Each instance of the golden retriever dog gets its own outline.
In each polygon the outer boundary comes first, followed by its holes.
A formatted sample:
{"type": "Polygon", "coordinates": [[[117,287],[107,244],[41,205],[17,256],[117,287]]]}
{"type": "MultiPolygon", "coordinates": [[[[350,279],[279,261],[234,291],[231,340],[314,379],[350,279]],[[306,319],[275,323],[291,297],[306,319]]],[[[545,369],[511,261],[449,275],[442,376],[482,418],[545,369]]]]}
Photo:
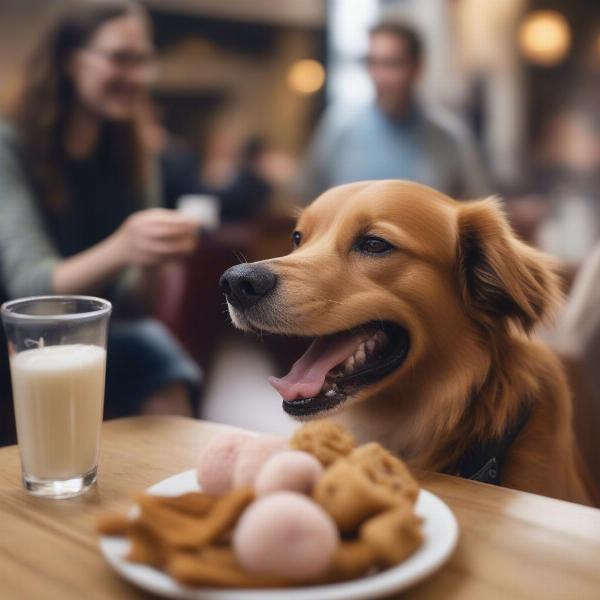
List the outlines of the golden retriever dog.
{"type": "Polygon", "coordinates": [[[460,203],[422,184],[392,180],[354,183],[330,189],[303,211],[293,234],[293,250],[288,256],[232,267],[220,278],[234,324],[244,330],[316,338],[286,376],[270,380],[283,398],[283,410],[299,419],[332,416],[350,428],[360,442],[377,440],[417,468],[448,473],[585,504],[597,501],[580,460],[573,433],[570,395],[561,364],[549,349],[529,335],[537,323],[555,310],[562,297],[549,258],[516,239],[496,199],[460,203]]]}

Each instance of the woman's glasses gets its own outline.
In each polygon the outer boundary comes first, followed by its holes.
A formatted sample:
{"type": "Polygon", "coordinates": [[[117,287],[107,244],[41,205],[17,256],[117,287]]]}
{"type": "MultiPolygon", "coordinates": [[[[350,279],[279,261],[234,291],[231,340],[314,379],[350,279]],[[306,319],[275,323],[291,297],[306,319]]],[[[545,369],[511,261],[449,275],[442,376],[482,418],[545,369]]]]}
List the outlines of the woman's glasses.
{"type": "Polygon", "coordinates": [[[155,52],[139,52],[128,50],[110,50],[99,48],[89,47],[83,51],[101,56],[116,68],[122,71],[129,71],[142,70],[154,72],[157,67],[157,58],[155,52]]]}

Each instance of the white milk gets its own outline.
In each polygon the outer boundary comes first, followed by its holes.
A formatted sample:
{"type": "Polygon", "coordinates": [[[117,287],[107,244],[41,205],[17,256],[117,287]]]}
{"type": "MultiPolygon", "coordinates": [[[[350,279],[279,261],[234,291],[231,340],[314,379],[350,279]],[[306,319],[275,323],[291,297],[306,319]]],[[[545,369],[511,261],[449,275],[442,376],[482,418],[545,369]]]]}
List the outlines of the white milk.
{"type": "Polygon", "coordinates": [[[38,479],[60,480],[77,477],[93,469],[97,463],[100,427],[102,420],[106,359],[106,351],[99,346],[78,344],[50,346],[21,352],[13,356],[10,361],[19,448],[23,467],[26,473],[38,479]]]}

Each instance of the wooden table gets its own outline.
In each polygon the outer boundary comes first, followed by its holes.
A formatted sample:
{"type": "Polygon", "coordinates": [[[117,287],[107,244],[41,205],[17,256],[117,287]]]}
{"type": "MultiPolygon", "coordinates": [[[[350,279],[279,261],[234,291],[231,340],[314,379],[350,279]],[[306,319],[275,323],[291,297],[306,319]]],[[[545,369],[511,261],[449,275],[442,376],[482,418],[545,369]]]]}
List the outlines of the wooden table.
{"type": "MultiPolygon", "coordinates": [[[[103,427],[103,447],[99,484],[85,496],[76,499],[57,501],[38,499],[26,495],[20,486],[18,452],[15,446],[0,449],[0,596],[3,600],[83,598],[87,599],[148,598],[144,594],[118,578],[104,562],[98,550],[94,525],[98,514],[108,510],[123,510],[131,504],[128,494],[193,466],[200,449],[212,435],[225,428],[219,425],[176,417],[139,417],[106,422],[103,427]]],[[[435,474],[423,477],[423,486],[444,498],[460,522],[461,535],[457,550],[449,563],[431,578],[402,596],[411,599],[552,599],[578,600],[600,598],[600,510],[435,474]]]]}

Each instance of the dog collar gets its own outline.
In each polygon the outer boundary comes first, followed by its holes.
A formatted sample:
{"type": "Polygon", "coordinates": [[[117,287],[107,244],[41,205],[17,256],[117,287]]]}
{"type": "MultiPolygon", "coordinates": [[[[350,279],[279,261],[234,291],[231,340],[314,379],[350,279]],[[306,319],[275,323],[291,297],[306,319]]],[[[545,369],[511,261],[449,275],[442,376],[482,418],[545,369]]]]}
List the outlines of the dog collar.
{"type": "Polygon", "coordinates": [[[510,447],[527,422],[531,412],[529,405],[523,405],[520,410],[518,416],[501,437],[478,442],[469,447],[453,468],[444,470],[445,473],[457,475],[464,478],[494,485],[501,485],[501,471],[505,461],[506,455],[510,447]]]}

